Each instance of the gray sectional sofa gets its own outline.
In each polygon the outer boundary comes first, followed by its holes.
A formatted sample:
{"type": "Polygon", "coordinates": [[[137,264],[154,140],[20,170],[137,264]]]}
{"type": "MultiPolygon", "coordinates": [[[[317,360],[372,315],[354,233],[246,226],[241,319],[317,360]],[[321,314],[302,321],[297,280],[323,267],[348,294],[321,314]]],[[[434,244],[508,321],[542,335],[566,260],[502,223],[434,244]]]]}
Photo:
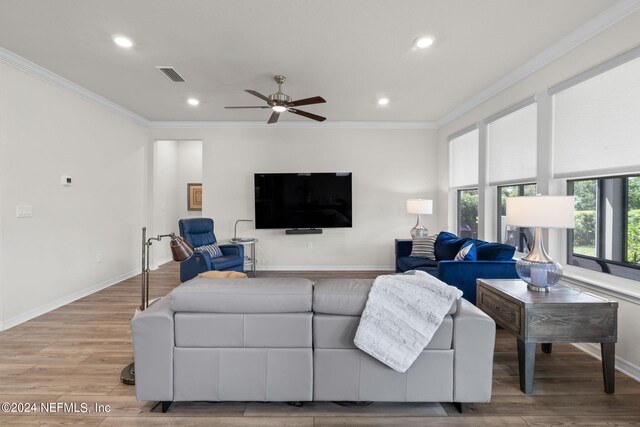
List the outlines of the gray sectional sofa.
{"type": "Polygon", "coordinates": [[[491,396],[492,368],[495,327],[493,320],[467,301],[461,299],[451,309],[431,341],[407,372],[399,373],[354,347],[353,338],[373,280],[357,279],[322,280],[316,283],[300,278],[208,279],[196,278],[179,286],[138,315],[131,322],[136,374],[136,393],[138,400],[161,401],[165,412],[173,401],[383,401],[406,402],[488,402],[491,396]]]}

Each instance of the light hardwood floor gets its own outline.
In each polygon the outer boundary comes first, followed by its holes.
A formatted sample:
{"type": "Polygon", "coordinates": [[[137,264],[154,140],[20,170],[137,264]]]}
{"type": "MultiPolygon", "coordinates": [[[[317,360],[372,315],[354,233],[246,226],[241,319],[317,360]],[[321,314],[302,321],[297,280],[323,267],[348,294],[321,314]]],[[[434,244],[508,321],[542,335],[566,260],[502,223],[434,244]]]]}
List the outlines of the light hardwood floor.
{"type": "MultiPolygon", "coordinates": [[[[555,344],[552,355],[537,353],[534,394],[526,396],[519,391],[515,339],[498,329],[494,365],[494,385],[492,403],[471,405],[469,412],[461,416],[451,404],[374,404],[368,407],[347,408],[329,403],[310,404],[297,408],[281,404],[243,403],[177,403],[164,415],[154,403],[136,401],[133,387],[118,383],[121,369],[132,360],[129,323],[135,308],[139,303],[140,280],[137,276],[6,331],[0,333],[0,402],[37,403],[37,414],[0,413],[0,425],[15,426],[21,425],[148,426],[414,426],[435,425],[449,426],[566,425],[640,425],[640,383],[618,372],[616,376],[616,394],[604,394],[600,362],[570,345],[555,344]],[[68,412],[42,413],[40,403],[75,403],[81,411],[81,404],[88,404],[92,412],[87,414],[68,412]],[[109,413],[94,412],[95,403],[109,406],[109,413]]],[[[151,278],[151,297],[165,295],[179,283],[177,264],[172,262],[153,272],[151,278]]],[[[325,277],[374,277],[382,272],[359,272],[259,272],[258,277],[301,276],[314,280],[325,277]]]]}

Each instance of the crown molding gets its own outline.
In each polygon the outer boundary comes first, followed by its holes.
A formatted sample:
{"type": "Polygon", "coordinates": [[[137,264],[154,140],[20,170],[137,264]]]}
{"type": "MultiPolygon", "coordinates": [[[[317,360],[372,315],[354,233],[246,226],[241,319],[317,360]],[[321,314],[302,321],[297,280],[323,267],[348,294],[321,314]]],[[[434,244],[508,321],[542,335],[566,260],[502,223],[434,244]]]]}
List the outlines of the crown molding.
{"type": "Polygon", "coordinates": [[[148,127],[155,129],[178,129],[229,128],[266,128],[270,129],[287,128],[340,129],[437,129],[437,122],[360,122],[356,121],[350,122],[333,122],[329,121],[321,123],[309,122],[285,122],[274,124],[268,124],[264,122],[259,122],[239,121],[235,122],[211,121],[150,121],[148,127]]]}
{"type": "Polygon", "coordinates": [[[150,121],[142,116],[127,109],[76,84],[28,60],[5,49],[0,46],[0,61],[30,74],[56,86],[68,92],[79,96],[95,103],[109,110],[142,126],[149,127],[150,121]]]}
{"type": "Polygon", "coordinates": [[[437,126],[441,127],[462,116],[505,90],[518,83],[565,54],[579,46],[626,17],[640,9],[640,0],[619,0],[613,5],[592,19],[582,25],[527,61],[523,64],[479,93],[451,111],[437,121],[437,126]]]}

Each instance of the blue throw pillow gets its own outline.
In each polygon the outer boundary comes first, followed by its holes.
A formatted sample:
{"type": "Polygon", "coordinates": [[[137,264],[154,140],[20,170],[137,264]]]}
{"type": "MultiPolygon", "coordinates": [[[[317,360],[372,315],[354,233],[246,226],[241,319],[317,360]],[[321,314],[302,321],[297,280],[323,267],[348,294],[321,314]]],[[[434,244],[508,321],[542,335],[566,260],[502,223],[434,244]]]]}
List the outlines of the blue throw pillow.
{"type": "Polygon", "coordinates": [[[454,259],[456,261],[473,261],[477,260],[477,256],[476,247],[473,242],[466,242],[457,254],[454,259]]]}
{"type": "Polygon", "coordinates": [[[477,257],[478,260],[489,261],[504,261],[511,260],[515,253],[515,247],[507,244],[487,242],[483,241],[476,241],[477,257]]]}
{"type": "Polygon", "coordinates": [[[464,244],[471,239],[465,238],[458,238],[455,234],[447,232],[440,232],[437,238],[434,246],[436,259],[439,260],[453,260],[464,244]]]}

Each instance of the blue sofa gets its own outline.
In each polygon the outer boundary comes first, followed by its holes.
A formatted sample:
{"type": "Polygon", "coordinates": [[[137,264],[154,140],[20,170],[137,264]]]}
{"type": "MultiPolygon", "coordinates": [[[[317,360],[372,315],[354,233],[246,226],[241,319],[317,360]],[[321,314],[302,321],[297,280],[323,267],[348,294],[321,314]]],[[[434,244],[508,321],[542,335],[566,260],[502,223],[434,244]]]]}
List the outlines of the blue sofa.
{"type": "Polygon", "coordinates": [[[438,236],[434,245],[436,260],[410,256],[412,248],[412,240],[397,239],[395,248],[396,272],[404,272],[410,270],[422,270],[436,277],[451,286],[455,286],[463,291],[463,297],[475,305],[476,301],[476,278],[502,278],[509,279],[518,278],[513,257],[516,248],[509,245],[459,237],[454,234],[442,231],[438,236]],[[471,261],[454,261],[455,256],[464,244],[470,240],[476,245],[477,260],[471,261]]]}
{"type": "MultiPolygon", "coordinates": [[[[191,257],[180,264],[180,281],[184,282],[195,277],[200,273],[211,270],[226,271],[235,271],[244,272],[244,245],[225,244],[223,245],[218,245],[224,256],[211,259],[209,252],[196,250],[191,257]]],[[[216,243],[217,241],[214,231],[214,221],[210,218],[192,218],[179,220],[179,232],[182,237],[195,248],[205,245],[216,243]]]]}

